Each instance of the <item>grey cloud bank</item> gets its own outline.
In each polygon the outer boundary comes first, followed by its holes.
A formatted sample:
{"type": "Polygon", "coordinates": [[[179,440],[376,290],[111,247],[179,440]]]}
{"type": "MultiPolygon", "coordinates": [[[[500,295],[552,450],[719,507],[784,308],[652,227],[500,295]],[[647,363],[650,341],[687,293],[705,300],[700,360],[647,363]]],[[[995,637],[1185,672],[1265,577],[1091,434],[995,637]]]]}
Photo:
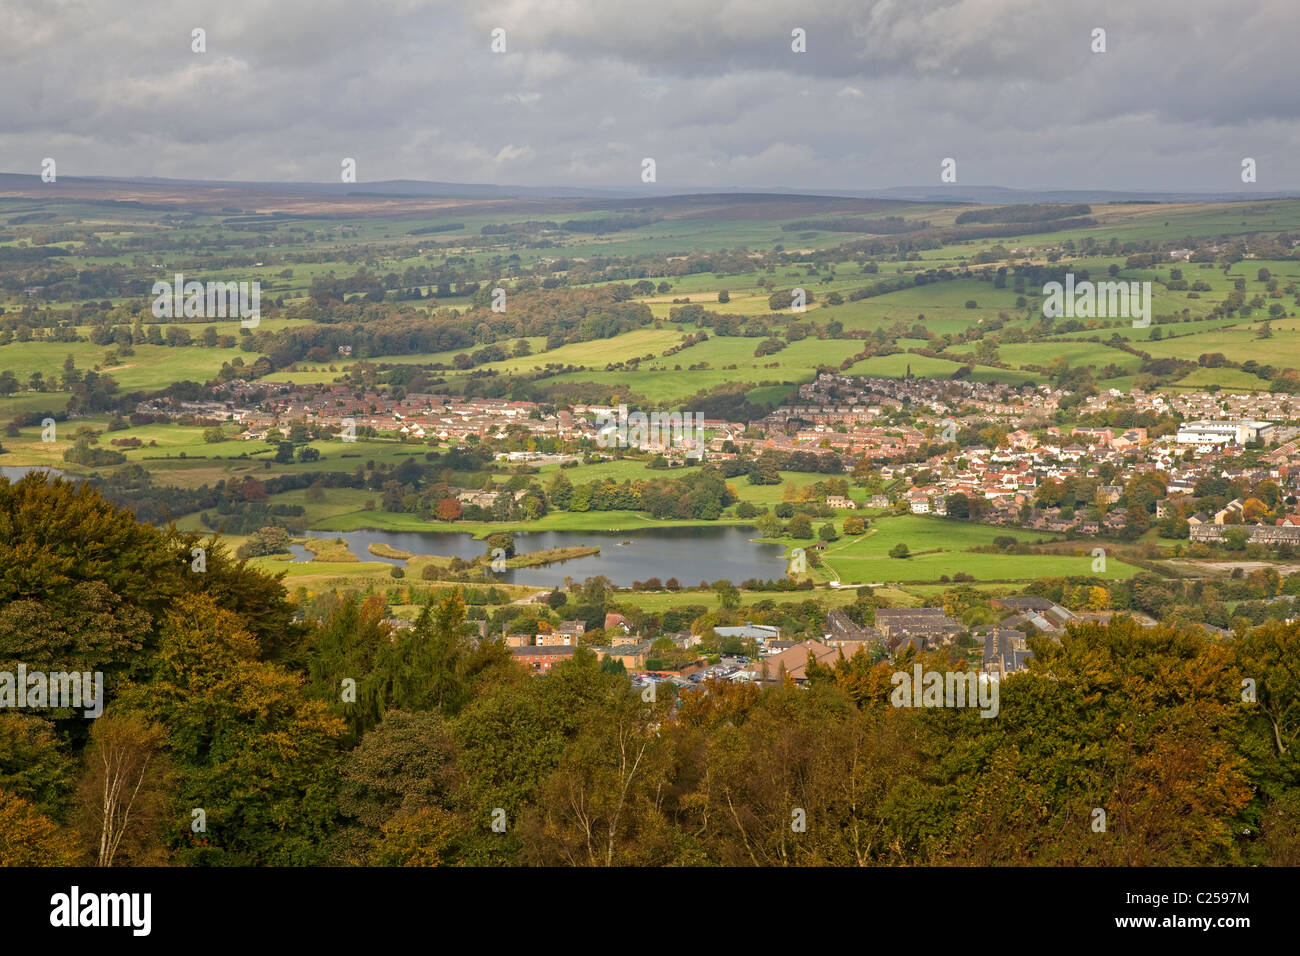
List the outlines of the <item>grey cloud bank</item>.
{"type": "Polygon", "coordinates": [[[9,0],[0,8],[0,171],[38,174],[42,157],[56,157],[60,175],[267,181],[337,181],[340,159],[357,158],[357,181],[410,180],[639,189],[641,158],[654,156],[662,189],[734,186],[873,189],[937,183],[941,158],[957,158],[960,184],[1127,190],[1237,191],[1242,157],[1256,158],[1260,192],[1300,189],[1294,45],[1300,10],[1291,0],[1235,4],[1218,0],[1054,3],[1031,0],[842,0],[820,3],[751,0],[722,4],[667,0],[649,4],[539,0],[472,2],[254,0],[240,4],[116,0],[98,5],[9,0]],[[1107,53],[1089,49],[1094,27],[1107,30],[1107,53]],[[807,53],[790,50],[794,27],[807,31],[807,53]],[[206,53],[191,52],[191,30],[206,30],[206,53]],[[506,30],[506,53],[491,52],[491,30],[506,30]]]}

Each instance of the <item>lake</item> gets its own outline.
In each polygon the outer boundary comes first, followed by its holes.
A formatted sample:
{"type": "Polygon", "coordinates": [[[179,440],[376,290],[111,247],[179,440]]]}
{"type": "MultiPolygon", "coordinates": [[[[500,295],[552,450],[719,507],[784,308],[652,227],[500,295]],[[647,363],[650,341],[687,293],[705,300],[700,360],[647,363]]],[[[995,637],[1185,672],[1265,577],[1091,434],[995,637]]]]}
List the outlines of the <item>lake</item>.
{"type": "MultiPolygon", "coordinates": [[[[493,578],[504,583],[538,586],[561,585],[566,576],[578,581],[601,574],[620,587],[657,576],[662,580],[675,576],[684,587],[725,578],[737,583],[749,578],[780,578],[786,573],[784,550],[780,545],[751,541],[756,529],[730,526],[655,528],[626,532],[587,532],[551,531],[514,533],[517,554],[560,547],[593,545],[602,548],[600,553],[543,567],[512,569],[493,578]]],[[[460,532],[401,532],[370,530],[350,532],[309,531],[311,536],[329,539],[342,538],[358,560],[404,565],[403,561],[378,557],[367,551],[370,544],[386,544],[400,551],[474,559],[486,554],[486,542],[460,532]]],[[[290,547],[298,560],[310,560],[311,554],[300,546],[290,547]]]]}
{"type": "Polygon", "coordinates": [[[65,473],[58,469],[49,468],[42,466],[0,466],[0,477],[6,478],[13,482],[21,480],[29,472],[33,471],[42,472],[55,477],[65,477],[65,473]]]}

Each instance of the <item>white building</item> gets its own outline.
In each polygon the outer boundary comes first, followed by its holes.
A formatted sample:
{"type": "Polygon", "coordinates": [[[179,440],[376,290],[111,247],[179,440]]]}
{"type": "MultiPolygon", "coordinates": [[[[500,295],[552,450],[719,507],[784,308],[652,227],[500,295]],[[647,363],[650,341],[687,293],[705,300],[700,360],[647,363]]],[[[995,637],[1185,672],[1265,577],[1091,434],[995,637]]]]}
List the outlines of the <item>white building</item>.
{"type": "Polygon", "coordinates": [[[1264,439],[1274,428],[1272,423],[1262,421],[1236,420],[1215,421],[1207,420],[1185,422],[1178,430],[1176,439],[1179,444],[1201,445],[1218,444],[1244,444],[1249,441],[1264,439]]]}

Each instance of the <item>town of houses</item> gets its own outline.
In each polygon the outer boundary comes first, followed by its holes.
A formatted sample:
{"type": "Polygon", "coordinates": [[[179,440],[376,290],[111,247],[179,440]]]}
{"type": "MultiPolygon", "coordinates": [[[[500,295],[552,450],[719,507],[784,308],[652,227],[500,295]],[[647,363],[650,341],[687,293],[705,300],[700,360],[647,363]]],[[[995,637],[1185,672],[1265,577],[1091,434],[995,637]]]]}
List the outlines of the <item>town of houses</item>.
{"type": "MultiPolygon", "coordinates": [[[[1275,482],[1286,496],[1300,491],[1300,430],[1293,423],[1300,401],[1286,394],[1100,392],[1079,402],[1077,415],[1085,417],[1121,408],[1169,420],[1168,433],[1152,438],[1147,428],[1083,427],[1054,424],[1067,391],[1045,385],[1016,387],[959,380],[862,378],[825,373],[799,388],[797,400],[752,423],[704,419],[709,461],[761,456],[764,452],[835,454],[847,470],[867,458],[889,490],[862,503],[870,507],[902,507],[914,513],[946,515],[949,499],[958,494],[984,502],[979,519],[988,523],[1090,535],[1118,532],[1126,522],[1122,509],[1106,509],[1123,494],[1119,484],[1099,484],[1100,520],[1041,506],[1035,495],[1044,481],[1097,480],[1106,464],[1114,475],[1160,472],[1169,493],[1155,515],[1159,519],[1191,497],[1198,482],[1205,477],[1275,482]],[[957,429],[980,431],[993,426],[1002,437],[994,448],[978,442],[953,449],[957,429]],[[1268,449],[1250,469],[1234,464],[1249,442],[1268,449]],[[925,457],[925,451],[943,445],[944,451],[925,457]]],[[[348,425],[419,442],[499,441],[523,436],[525,448],[498,452],[503,461],[540,464],[575,459],[598,442],[600,417],[618,413],[617,407],[592,405],[552,408],[531,402],[411,393],[397,398],[383,392],[358,393],[349,386],[234,381],[219,387],[219,400],[200,402],[161,400],[140,404],[137,412],[158,418],[239,423],[245,440],[256,441],[300,421],[319,434],[336,434],[348,425]],[[552,439],[553,454],[534,450],[542,439],[552,439]]],[[[1227,508],[1187,516],[1193,541],[1221,540],[1236,524],[1251,523],[1240,500],[1227,508]]],[[[1286,514],[1267,526],[1254,524],[1249,532],[1251,542],[1300,544],[1300,514],[1286,514]]],[[[637,447],[683,465],[690,452],[688,442],[656,434],[637,447]]]]}
{"type": "MultiPolygon", "coordinates": [[[[863,650],[870,658],[896,660],[915,653],[953,647],[960,636],[972,637],[977,672],[998,681],[1027,671],[1032,654],[1027,641],[1032,634],[1058,639],[1072,623],[1092,621],[1107,623],[1113,611],[1072,611],[1046,598],[1029,596],[995,598],[991,604],[1004,617],[996,624],[968,628],[938,607],[878,608],[873,625],[857,625],[841,608],[828,611],[822,637],[799,641],[785,640],[776,626],[749,623],[711,628],[717,636],[752,642],[754,657],[738,657],[710,666],[700,657],[673,671],[649,670],[655,639],[643,637],[623,615],[607,614],[601,644],[585,645],[586,627],[582,621],[566,621],[535,635],[509,633],[501,635],[515,658],[536,674],[543,675],[584,646],[624,666],[639,684],[666,681],[686,690],[708,678],[759,684],[807,683],[811,661],[828,667],[863,650]]],[[[685,631],[666,635],[680,650],[688,651],[703,642],[703,635],[685,631]]],[[[1142,627],[1154,627],[1157,621],[1138,612],[1129,612],[1142,627]]]]}
{"type": "MultiPolygon", "coordinates": [[[[607,614],[603,632],[608,643],[589,645],[591,649],[623,665],[641,679],[665,679],[687,686],[709,676],[758,683],[784,682],[787,678],[801,685],[807,678],[808,658],[832,665],[842,654],[846,659],[863,650],[874,656],[895,658],[910,650],[927,651],[950,646],[968,629],[938,607],[878,609],[873,626],[856,625],[841,609],[831,609],[825,620],[825,633],[820,640],[784,641],[777,626],[752,624],[713,627],[716,636],[752,640],[757,654],[720,671],[698,660],[675,671],[646,671],[653,654],[654,640],[641,636],[627,619],[618,613],[607,614]]],[[[972,636],[983,646],[982,672],[999,678],[1026,671],[1031,654],[1026,643],[1030,633],[1058,637],[1067,623],[1081,619],[1079,615],[1041,597],[1000,598],[995,605],[1011,614],[997,626],[977,628],[972,636]]],[[[587,627],[580,621],[567,621],[536,634],[507,633],[502,636],[513,656],[536,674],[546,674],[555,664],[570,657],[583,645],[587,627]]],[[[688,650],[701,644],[704,636],[686,631],[668,636],[679,649],[688,650]]]]}

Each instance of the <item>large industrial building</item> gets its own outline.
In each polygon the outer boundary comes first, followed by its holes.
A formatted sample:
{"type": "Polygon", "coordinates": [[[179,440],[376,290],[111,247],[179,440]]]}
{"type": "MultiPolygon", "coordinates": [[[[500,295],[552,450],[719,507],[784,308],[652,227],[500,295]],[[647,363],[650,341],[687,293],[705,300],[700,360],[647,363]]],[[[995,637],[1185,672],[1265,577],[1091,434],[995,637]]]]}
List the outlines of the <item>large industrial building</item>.
{"type": "Polygon", "coordinates": [[[1274,428],[1271,422],[1240,420],[1227,420],[1223,421],[1199,420],[1184,423],[1178,430],[1176,439],[1179,444],[1205,445],[1212,444],[1235,444],[1244,445],[1247,441],[1264,440],[1274,428]]]}

